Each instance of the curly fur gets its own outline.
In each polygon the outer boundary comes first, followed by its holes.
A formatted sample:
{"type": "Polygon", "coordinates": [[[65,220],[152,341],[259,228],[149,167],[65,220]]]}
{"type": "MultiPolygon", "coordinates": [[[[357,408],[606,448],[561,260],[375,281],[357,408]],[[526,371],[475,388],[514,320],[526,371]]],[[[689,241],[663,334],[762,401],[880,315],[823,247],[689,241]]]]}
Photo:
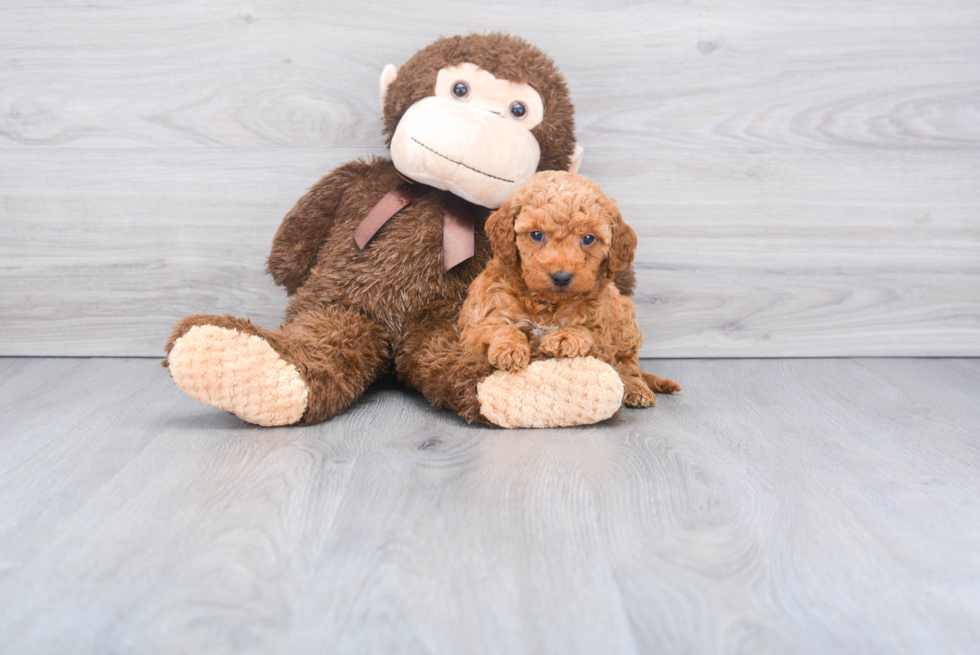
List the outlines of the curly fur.
{"type": "Polygon", "coordinates": [[[655,403],[654,391],[671,392],[681,389],[674,382],[641,372],[637,355],[643,340],[632,301],[617,288],[615,278],[630,270],[637,242],[635,232],[624,222],[614,200],[605,196],[595,183],[580,175],[549,170],[538,174],[518,190],[487,220],[486,229],[495,256],[472,284],[458,320],[463,345],[472,353],[483,355],[494,368],[510,371],[522,370],[534,359],[593,356],[614,366],[625,386],[624,403],[629,406],[649,406],[655,403]],[[557,273],[572,274],[567,286],[557,286],[551,276],[557,273]],[[541,235],[540,243],[531,235],[541,235]],[[584,237],[595,239],[590,245],[584,237]]]}

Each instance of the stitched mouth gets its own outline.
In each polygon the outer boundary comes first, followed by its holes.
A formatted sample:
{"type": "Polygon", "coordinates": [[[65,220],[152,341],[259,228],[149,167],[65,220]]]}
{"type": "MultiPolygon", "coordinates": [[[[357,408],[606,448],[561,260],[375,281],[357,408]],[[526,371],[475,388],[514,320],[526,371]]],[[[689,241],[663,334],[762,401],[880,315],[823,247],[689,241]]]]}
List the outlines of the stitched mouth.
{"type": "Polygon", "coordinates": [[[411,140],[436,155],[453,163],[490,178],[502,181],[507,183],[514,184],[515,180],[510,180],[489,174],[467,165],[465,163],[454,160],[442,154],[414,138],[413,136],[411,140]]]}

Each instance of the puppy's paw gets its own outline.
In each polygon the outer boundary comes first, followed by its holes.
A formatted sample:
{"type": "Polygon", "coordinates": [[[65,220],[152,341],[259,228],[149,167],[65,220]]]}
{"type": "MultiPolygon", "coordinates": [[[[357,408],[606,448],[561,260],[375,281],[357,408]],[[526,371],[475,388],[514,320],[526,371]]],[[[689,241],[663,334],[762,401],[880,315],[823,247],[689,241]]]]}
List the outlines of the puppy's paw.
{"type": "Polygon", "coordinates": [[[647,373],[643,373],[643,377],[649,388],[655,392],[671,394],[682,390],[679,384],[669,379],[661,378],[655,375],[647,373]]]}
{"type": "Polygon", "coordinates": [[[641,378],[627,378],[623,380],[625,389],[623,403],[629,407],[650,407],[656,405],[656,398],[655,394],[646,384],[641,378]]]}
{"type": "Polygon", "coordinates": [[[522,370],[527,367],[530,357],[530,349],[528,343],[522,343],[514,341],[498,341],[490,345],[487,354],[489,362],[493,367],[501,370],[514,372],[522,370]]]}
{"type": "Polygon", "coordinates": [[[578,330],[562,328],[542,339],[540,346],[542,352],[556,358],[570,358],[588,355],[594,344],[594,339],[586,329],[578,330]]]}

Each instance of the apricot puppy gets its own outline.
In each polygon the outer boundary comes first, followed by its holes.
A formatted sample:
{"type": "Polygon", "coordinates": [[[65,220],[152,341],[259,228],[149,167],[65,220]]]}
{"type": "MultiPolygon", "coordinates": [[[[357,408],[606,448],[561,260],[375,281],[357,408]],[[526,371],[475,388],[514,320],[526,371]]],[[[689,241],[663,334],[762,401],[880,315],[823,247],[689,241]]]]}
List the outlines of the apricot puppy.
{"type": "Polygon", "coordinates": [[[595,183],[579,174],[544,170],[516,191],[487,221],[486,230],[495,256],[471,285],[459,318],[463,343],[469,350],[485,354],[493,367],[508,371],[520,371],[535,359],[593,356],[612,365],[625,383],[624,404],[633,407],[649,407],[656,403],[654,392],[672,393],[681,389],[675,382],[642,372],[637,358],[642,339],[632,301],[620,292],[613,281],[631,267],[637,241],[635,232],[624,222],[614,200],[605,196],[595,183]]]}

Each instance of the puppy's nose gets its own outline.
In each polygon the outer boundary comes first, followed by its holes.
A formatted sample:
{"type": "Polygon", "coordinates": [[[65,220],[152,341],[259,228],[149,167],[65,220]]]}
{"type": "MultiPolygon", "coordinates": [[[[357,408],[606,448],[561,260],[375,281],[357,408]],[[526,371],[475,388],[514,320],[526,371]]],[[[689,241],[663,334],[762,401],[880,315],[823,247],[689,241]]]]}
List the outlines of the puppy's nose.
{"type": "Polygon", "coordinates": [[[573,274],[565,272],[557,272],[550,275],[555,286],[560,288],[568,285],[573,278],[573,274]]]}

